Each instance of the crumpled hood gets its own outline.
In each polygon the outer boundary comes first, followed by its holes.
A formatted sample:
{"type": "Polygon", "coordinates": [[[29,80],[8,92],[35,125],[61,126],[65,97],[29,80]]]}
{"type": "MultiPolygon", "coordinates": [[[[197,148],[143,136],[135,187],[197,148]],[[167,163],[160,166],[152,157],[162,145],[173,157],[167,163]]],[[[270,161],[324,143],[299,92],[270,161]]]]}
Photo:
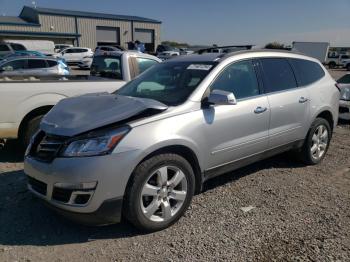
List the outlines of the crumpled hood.
{"type": "Polygon", "coordinates": [[[62,100],[47,113],[41,122],[40,127],[45,132],[50,134],[70,137],[85,132],[121,121],[137,115],[148,109],[152,109],[161,112],[167,109],[167,106],[157,101],[149,99],[129,97],[105,93],[95,93],[64,99],[62,100]]]}

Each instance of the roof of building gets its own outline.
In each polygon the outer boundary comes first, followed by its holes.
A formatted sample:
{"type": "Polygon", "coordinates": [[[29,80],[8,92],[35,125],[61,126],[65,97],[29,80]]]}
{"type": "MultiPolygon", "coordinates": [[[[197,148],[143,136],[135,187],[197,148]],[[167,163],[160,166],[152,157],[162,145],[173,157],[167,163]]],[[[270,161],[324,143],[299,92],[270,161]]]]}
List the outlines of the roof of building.
{"type": "Polygon", "coordinates": [[[17,25],[21,25],[28,24],[28,21],[25,20],[20,17],[10,16],[0,16],[0,24],[4,24],[17,25]]]}
{"type": "Polygon", "coordinates": [[[71,16],[78,17],[97,18],[104,19],[119,20],[123,20],[140,22],[157,23],[161,23],[161,21],[156,20],[143,17],[135,16],[120,15],[114,14],[108,14],[89,12],[79,11],[69,10],[57,9],[38,7],[34,9],[40,14],[47,14],[56,15],[71,16]]]}

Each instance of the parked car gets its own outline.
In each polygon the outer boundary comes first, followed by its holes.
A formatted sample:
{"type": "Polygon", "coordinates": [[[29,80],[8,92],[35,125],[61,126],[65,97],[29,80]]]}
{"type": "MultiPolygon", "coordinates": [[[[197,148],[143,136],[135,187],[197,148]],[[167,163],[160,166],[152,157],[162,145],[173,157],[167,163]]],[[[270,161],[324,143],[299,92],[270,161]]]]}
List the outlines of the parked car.
{"type": "Polygon", "coordinates": [[[194,54],[194,51],[192,50],[187,49],[189,48],[180,48],[179,51],[180,51],[180,55],[189,55],[194,54]]]}
{"type": "Polygon", "coordinates": [[[96,56],[94,68],[91,76],[83,76],[45,77],[15,76],[5,77],[0,74],[0,139],[12,139],[19,138],[23,145],[28,145],[30,138],[38,129],[40,121],[45,114],[59,101],[64,98],[88,93],[105,92],[112,93],[134,78],[152,65],[161,61],[158,58],[134,52],[123,52],[116,54],[111,54],[107,56],[96,56]],[[98,76],[104,76],[103,78],[98,76]]]}
{"type": "Polygon", "coordinates": [[[27,75],[33,76],[54,75],[69,75],[70,71],[67,65],[63,61],[48,57],[22,56],[19,57],[15,56],[4,59],[0,62],[0,76],[4,76],[4,75],[8,76],[27,75]]]}
{"type": "Polygon", "coordinates": [[[93,61],[93,57],[95,56],[88,56],[84,57],[81,61],[80,60],[77,64],[78,67],[82,69],[90,69],[93,61]]]}
{"type": "Polygon", "coordinates": [[[107,52],[120,51],[125,51],[125,49],[119,46],[97,46],[95,49],[95,55],[98,55],[103,54],[107,52]]]}
{"type": "MultiPolygon", "coordinates": [[[[11,53],[3,57],[3,59],[9,58],[12,57],[30,56],[39,57],[47,57],[47,56],[40,52],[36,51],[16,51],[13,53],[11,53]]],[[[66,63],[64,59],[62,58],[58,58],[58,60],[60,60],[64,63],[66,63]]]]}
{"type": "Polygon", "coordinates": [[[187,209],[195,192],[200,192],[203,182],[213,177],[285,151],[294,150],[306,164],[319,164],[325,156],[338,118],[339,92],[333,79],[318,60],[305,56],[287,52],[255,51],[245,51],[224,55],[213,54],[184,56],[166,61],[151,68],[113,94],[91,94],[62,100],[42,120],[39,131],[35,136],[27,150],[24,167],[25,172],[28,176],[28,187],[35,195],[44,200],[57,211],[68,217],[85,223],[108,224],[120,221],[122,216],[143,230],[152,231],[164,229],[177,221],[187,209]]]}
{"type": "Polygon", "coordinates": [[[73,47],[73,45],[71,44],[56,44],[55,47],[55,52],[58,53],[59,53],[64,50],[64,49],[73,47]]]}
{"type": "Polygon", "coordinates": [[[180,50],[177,48],[169,46],[163,45],[159,45],[157,48],[156,53],[157,57],[163,60],[167,60],[167,59],[175,57],[180,55],[180,50]]]}
{"type": "Polygon", "coordinates": [[[14,43],[6,43],[2,42],[4,43],[0,43],[0,60],[3,59],[4,56],[15,53],[17,51],[25,51],[26,49],[23,45],[14,43]]]}
{"type": "Polygon", "coordinates": [[[342,68],[344,68],[348,71],[350,71],[350,57],[348,56],[343,55],[343,58],[342,58],[340,63],[342,68]]]}
{"type": "Polygon", "coordinates": [[[333,54],[329,53],[327,58],[326,63],[330,69],[332,69],[338,67],[342,67],[347,68],[348,61],[350,60],[350,56],[345,54],[337,54],[331,55],[333,54]]]}
{"type": "Polygon", "coordinates": [[[341,92],[339,106],[339,112],[341,115],[345,113],[346,114],[348,115],[350,112],[350,73],[348,73],[337,80],[338,86],[340,88],[341,92]]]}
{"type": "Polygon", "coordinates": [[[67,62],[69,64],[76,64],[81,61],[85,58],[88,57],[92,57],[94,54],[90,48],[83,48],[77,47],[73,47],[71,48],[67,48],[65,49],[61,52],[54,55],[55,57],[60,58],[64,58],[67,62]]]}
{"type": "MultiPolygon", "coordinates": [[[[43,40],[19,40],[9,39],[5,39],[4,42],[12,44],[18,44],[25,47],[25,50],[36,51],[40,52],[46,55],[52,56],[55,52],[54,51],[55,46],[53,41],[43,40]]],[[[15,50],[18,51],[22,51],[23,49],[19,50],[15,50]]]]}

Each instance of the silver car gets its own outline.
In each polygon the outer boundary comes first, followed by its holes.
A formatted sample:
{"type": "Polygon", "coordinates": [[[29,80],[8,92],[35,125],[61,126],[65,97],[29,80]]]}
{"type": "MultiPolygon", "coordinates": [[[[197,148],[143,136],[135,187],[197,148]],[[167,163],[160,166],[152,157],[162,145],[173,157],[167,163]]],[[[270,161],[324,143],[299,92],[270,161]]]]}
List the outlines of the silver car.
{"type": "Polygon", "coordinates": [[[19,76],[24,75],[37,76],[60,75],[70,75],[70,70],[64,61],[58,59],[52,58],[41,57],[27,56],[22,56],[20,57],[10,57],[0,61],[0,76],[19,76]]]}
{"type": "Polygon", "coordinates": [[[322,65],[315,59],[290,52],[255,50],[221,55],[217,54],[192,55],[175,58],[152,67],[113,94],[90,94],[62,100],[41,120],[41,129],[32,139],[26,153],[24,170],[28,177],[28,187],[36,195],[62,214],[84,223],[107,224],[118,222],[122,216],[142,230],[151,231],[164,229],[177,221],[190,205],[193,195],[201,191],[203,183],[209,179],[279,153],[294,150],[304,163],[312,165],[320,163],[325,156],[338,118],[339,92],[335,82],[322,65]]]}

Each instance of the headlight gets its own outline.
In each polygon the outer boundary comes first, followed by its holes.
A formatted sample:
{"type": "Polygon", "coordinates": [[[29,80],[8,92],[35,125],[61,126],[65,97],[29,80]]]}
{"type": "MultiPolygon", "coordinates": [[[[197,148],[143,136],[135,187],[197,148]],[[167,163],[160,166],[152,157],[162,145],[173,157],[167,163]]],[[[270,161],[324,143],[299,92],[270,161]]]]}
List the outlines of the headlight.
{"type": "Polygon", "coordinates": [[[341,88],[341,92],[340,99],[343,100],[350,100],[350,87],[343,87],[345,88],[341,88]]]}
{"type": "Polygon", "coordinates": [[[104,155],[109,154],[128,132],[129,130],[128,128],[124,128],[117,131],[101,135],[92,136],[75,140],[69,143],[64,149],[61,154],[61,156],[66,157],[78,157],[91,156],[104,155]]]}

